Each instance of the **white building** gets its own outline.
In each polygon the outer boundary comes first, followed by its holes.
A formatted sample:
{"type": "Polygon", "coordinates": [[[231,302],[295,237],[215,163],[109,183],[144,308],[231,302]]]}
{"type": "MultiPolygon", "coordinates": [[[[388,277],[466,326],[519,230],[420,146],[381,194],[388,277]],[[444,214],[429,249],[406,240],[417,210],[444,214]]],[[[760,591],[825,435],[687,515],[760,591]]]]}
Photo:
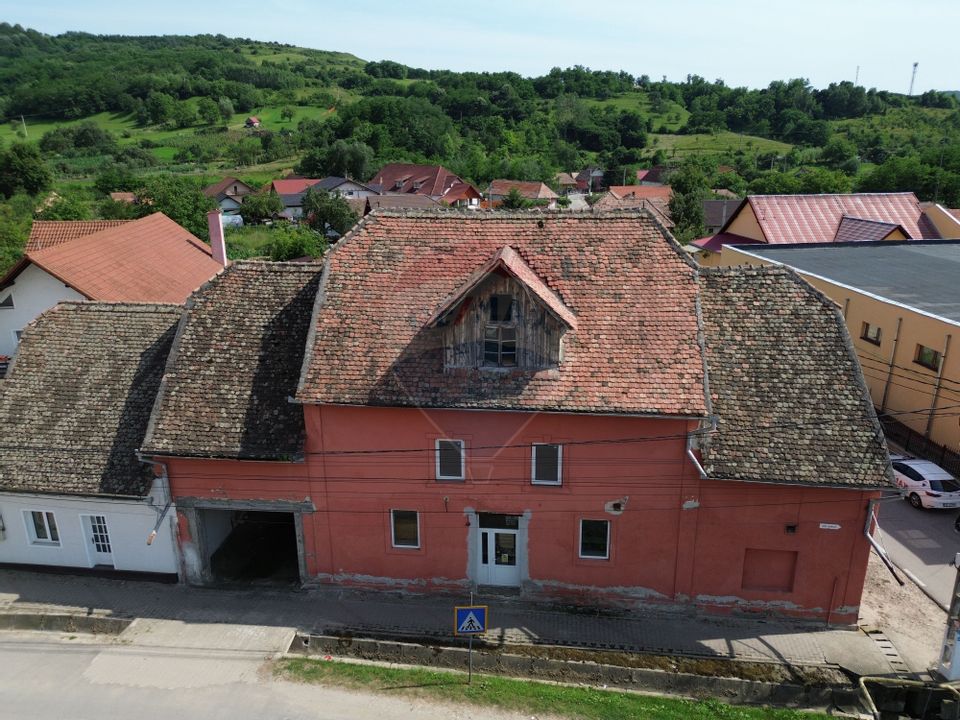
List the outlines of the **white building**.
{"type": "Polygon", "coordinates": [[[180,571],[175,542],[176,516],[161,467],[141,462],[138,455],[182,308],[178,305],[67,302],[43,314],[25,330],[18,353],[0,392],[0,422],[5,430],[0,451],[0,565],[49,566],[144,573],[176,579],[180,571]]]}

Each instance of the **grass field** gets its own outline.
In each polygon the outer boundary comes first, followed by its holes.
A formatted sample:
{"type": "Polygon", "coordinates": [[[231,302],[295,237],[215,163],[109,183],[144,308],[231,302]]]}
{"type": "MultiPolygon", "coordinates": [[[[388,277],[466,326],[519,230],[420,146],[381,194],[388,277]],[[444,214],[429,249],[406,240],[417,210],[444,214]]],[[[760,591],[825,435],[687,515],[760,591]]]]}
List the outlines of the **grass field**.
{"type": "Polygon", "coordinates": [[[794,147],[786,143],[748,135],[742,135],[726,131],[714,134],[693,134],[689,135],[653,134],[649,136],[647,150],[663,149],[669,156],[682,156],[700,153],[731,153],[741,150],[747,152],[787,154],[794,147]]]}
{"type": "Polygon", "coordinates": [[[636,90],[631,92],[621,93],[605,100],[584,99],[586,105],[596,107],[612,107],[622,110],[635,111],[644,116],[650,116],[653,121],[653,127],[657,129],[664,127],[670,130],[676,130],[682,127],[688,121],[689,113],[686,109],[671,101],[666,101],[662,111],[658,113],[653,112],[648,95],[644,91],[636,90]]]}
{"type": "Polygon", "coordinates": [[[812,720],[828,716],[780,709],[726,705],[718,701],[693,701],[582,687],[566,686],[494,676],[476,676],[469,686],[463,674],[419,669],[407,669],[306,659],[282,659],[276,665],[274,671],[277,676],[296,681],[343,686],[396,696],[405,695],[462,705],[484,705],[531,715],[552,715],[589,720],[608,720],[612,718],[642,718],[646,720],[812,720]]]}

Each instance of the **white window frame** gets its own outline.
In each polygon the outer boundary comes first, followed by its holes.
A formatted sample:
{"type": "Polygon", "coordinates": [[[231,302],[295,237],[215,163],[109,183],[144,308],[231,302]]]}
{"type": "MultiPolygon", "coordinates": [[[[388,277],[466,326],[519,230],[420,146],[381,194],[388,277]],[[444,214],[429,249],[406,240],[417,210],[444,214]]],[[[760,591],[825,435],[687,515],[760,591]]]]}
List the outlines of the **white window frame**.
{"type": "Polygon", "coordinates": [[[533,443],[531,451],[531,483],[535,485],[558,486],[562,486],[563,472],[563,445],[559,443],[533,443]],[[556,480],[537,480],[537,448],[542,446],[553,447],[557,447],[557,476],[556,480]]]}
{"type": "Polygon", "coordinates": [[[581,518],[579,522],[578,545],[578,554],[580,559],[591,560],[608,560],[610,557],[610,548],[611,523],[609,520],[593,518],[581,518]],[[602,522],[606,523],[606,540],[605,555],[601,556],[597,555],[584,555],[582,543],[583,539],[583,524],[585,521],[598,522],[602,522]]]}
{"type": "Polygon", "coordinates": [[[465,480],[465,440],[446,438],[439,438],[435,440],[435,472],[437,480],[448,480],[461,481],[465,480]],[[458,443],[460,447],[460,474],[455,476],[441,475],[441,456],[440,443],[458,443]]]}
{"type": "Polygon", "coordinates": [[[392,508],[390,512],[391,540],[391,547],[401,549],[420,549],[421,545],[420,534],[419,515],[419,511],[399,508],[392,508]],[[415,514],[416,524],[416,545],[397,544],[395,532],[395,512],[411,512],[415,514]]]}
{"type": "Polygon", "coordinates": [[[58,523],[54,512],[41,510],[22,510],[29,544],[33,546],[56,547],[61,547],[61,537],[58,523]],[[40,515],[48,538],[40,538],[37,534],[33,516],[35,513],[40,515]],[[57,539],[52,539],[54,534],[51,530],[51,526],[55,531],[57,539]]]}

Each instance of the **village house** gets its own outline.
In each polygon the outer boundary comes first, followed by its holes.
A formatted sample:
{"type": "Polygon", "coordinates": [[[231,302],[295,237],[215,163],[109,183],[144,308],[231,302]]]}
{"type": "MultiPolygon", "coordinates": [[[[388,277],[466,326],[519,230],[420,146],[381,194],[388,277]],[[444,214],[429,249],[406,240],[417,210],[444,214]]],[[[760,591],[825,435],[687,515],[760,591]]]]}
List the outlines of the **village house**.
{"type": "Polygon", "coordinates": [[[722,262],[728,265],[780,265],[789,267],[829,297],[841,308],[876,409],[893,421],[956,452],[960,450],[960,430],[955,409],[960,400],[960,351],[950,342],[960,331],[960,239],[927,241],[919,240],[835,242],[793,245],[763,244],[724,247],[722,262]]]}
{"type": "Polygon", "coordinates": [[[547,209],[555,209],[558,195],[542,182],[532,182],[499,179],[491,181],[486,191],[487,199],[495,206],[500,205],[512,190],[516,190],[522,198],[538,204],[547,209]]]}
{"type": "Polygon", "coordinates": [[[195,584],[246,576],[421,591],[519,592],[523,597],[636,607],[692,604],[715,611],[775,612],[834,623],[855,623],[869,550],[867,513],[890,477],[886,448],[842,319],[832,302],[787,270],[772,268],[699,269],[649,213],[566,216],[380,211],[368,216],[318,265],[236,263],[191,298],[171,353],[142,452],[166,470],[179,514],[184,577],[195,584]]]}
{"type": "Polygon", "coordinates": [[[578,191],[577,180],[571,173],[565,172],[559,172],[554,177],[555,185],[563,196],[578,191]]]}
{"type": "Polygon", "coordinates": [[[234,177],[225,177],[220,181],[205,187],[202,191],[205,196],[216,201],[218,206],[225,215],[238,215],[244,196],[257,192],[255,188],[234,177]]]}
{"type": "Polygon", "coordinates": [[[226,261],[224,248],[215,258],[209,246],[160,212],[132,221],[35,221],[22,258],[0,281],[0,355],[12,356],[16,350],[21,334],[28,323],[58,302],[92,300],[120,302],[148,302],[181,303],[200,285],[221,270],[226,261]]]}
{"type": "Polygon", "coordinates": [[[83,570],[145,574],[152,579],[176,580],[179,566],[174,542],[176,513],[169,508],[170,496],[163,475],[155,476],[149,465],[139,462],[136,452],[143,439],[162,372],[182,310],[180,305],[84,302],[64,302],[46,312],[25,330],[19,351],[0,394],[0,416],[3,420],[3,443],[0,449],[0,566],[55,566],[83,570]]]}
{"type": "Polygon", "coordinates": [[[424,195],[451,206],[477,208],[483,195],[473,186],[442,166],[436,165],[422,165],[406,163],[392,163],[382,167],[367,184],[373,187],[378,187],[383,194],[395,193],[424,195]]]}
{"type": "Polygon", "coordinates": [[[752,195],[743,200],[717,233],[694,241],[688,246],[701,265],[712,266],[724,264],[721,258],[723,245],[770,244],[783,244],[960,238],[960,222],[938,204],[922,204],[912,192],[896,193],[870,193],[803,195],[752,195]]]}

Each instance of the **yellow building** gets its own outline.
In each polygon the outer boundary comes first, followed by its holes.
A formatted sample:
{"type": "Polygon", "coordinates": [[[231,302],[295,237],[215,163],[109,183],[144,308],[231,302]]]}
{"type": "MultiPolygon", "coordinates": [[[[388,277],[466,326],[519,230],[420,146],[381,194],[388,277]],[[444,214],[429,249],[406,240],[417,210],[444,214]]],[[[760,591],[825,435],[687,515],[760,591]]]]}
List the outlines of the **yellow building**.
{"type": "Polygon", "coordinates": [[[755,195],[745,199],[717,234],[693,242],[688,248],[700,265],[711,266],[730,264],[722,259],[723,247],[730,245],[761,244],[776,245],[783,244],[832,243],[955,238],[960,238],[960,220],[943,207],[933,203],[921,203],[913,193],[858,193],[854,194],[790,195],[755,195]]]}
{"type": "Polygon", "coordinates": [[[776,244],[724,245],[721,265],[776,264],[788,266],[838,304],[845,318],[877,411],[887,414],[935,442],[957,451],[960,447],[960,240],[912,241],[889,241],[788,245],[776,244]]]}

